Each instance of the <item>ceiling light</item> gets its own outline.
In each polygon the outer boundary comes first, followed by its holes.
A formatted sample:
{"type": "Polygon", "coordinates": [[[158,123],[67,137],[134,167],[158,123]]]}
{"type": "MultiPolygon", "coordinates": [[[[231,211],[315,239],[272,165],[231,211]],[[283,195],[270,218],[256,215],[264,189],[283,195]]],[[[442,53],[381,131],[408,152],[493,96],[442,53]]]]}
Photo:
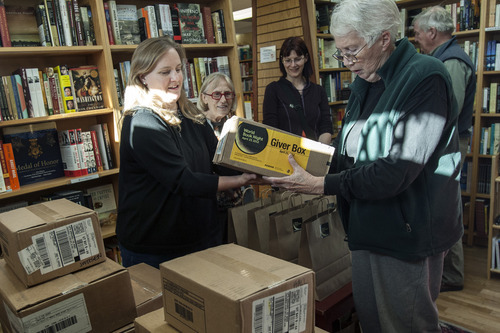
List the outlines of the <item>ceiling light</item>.
{"type": "Polygon", "coordinates": [[[252,7],[250,7],[248,8],[236,11],[233,12],[233,19],[234,21],[238,21],[251,18],[252,16],[252,7]]]}

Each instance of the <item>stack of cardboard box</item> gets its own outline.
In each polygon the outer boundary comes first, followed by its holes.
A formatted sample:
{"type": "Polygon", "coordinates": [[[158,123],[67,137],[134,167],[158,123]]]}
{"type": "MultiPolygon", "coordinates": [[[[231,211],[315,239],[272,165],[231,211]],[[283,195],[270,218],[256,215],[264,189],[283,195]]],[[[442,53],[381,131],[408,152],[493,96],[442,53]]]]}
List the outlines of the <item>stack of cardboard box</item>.
{"type": "Polygon", "coordinates": [[[21,208],[0,214],[0,242],[4,258],[0,262],[0,321],[3,332],[56,332],[64,329],[68,332],[113,332],[131,324],[137,316],[137,311],[128,270],[113,261],[106,259],[97,213],[91,210],[65,199],[62,199],[21,208]]]}

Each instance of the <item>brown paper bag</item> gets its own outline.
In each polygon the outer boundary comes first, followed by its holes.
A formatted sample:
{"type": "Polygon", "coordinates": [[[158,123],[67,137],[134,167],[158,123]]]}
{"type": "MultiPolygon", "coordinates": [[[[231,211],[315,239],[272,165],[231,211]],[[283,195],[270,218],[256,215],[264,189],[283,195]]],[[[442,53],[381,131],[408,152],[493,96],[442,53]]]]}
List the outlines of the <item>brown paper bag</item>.
{"type": "MultiPolygon", "coordinates": [[[[248,247],[248,211],[255,208],[259,208],[271,204],[271,196],[267,197],[262,197],[254,201],[248,203],[233,207],[228,209],[228,243],[235,243],[244,247],[248,247]]],[[[253,191],[255,190],[251,187],[244,189],[241,197],[245,197],[245,193],[250,190],[253,191]]],[[[265,195],[265,192],[262,194],[265,195]]]]}
{"type": "Polygon", "coordinates": [[[301,194],[290,195],[288,209],[270,216],[269,231],[269,255],[295,263],[298,263],[298,255],[303,221],[307,220],[317,213],[317,201],[318,197],[308,201],[302,198],[308,199],[311,197],[301,194]],[[296,201],[300,202],[297,205],[296,201]]]}
{"type": "Polygon", "coordinates": [[[336,210],[328,210],[313,217],[303,223],[299,252],[298,264],[310,268],[316,272],[316,286],[315,290],[316,300],[322,300],[342,287],[351,281],[352,277],[351,255],[345,237],[345,232],[338,211],[336,210]]]}
{"type": "Polygon", "coordinates": [[[267,254],[269,253],[269,221],[270,215],[280,212],[288,207],[288,198],[293,192],[285,192],[278,196],[274,196],[274,200],[279,200],[268,205],[252,209],[248,211],[248,248],[267,254]]]}

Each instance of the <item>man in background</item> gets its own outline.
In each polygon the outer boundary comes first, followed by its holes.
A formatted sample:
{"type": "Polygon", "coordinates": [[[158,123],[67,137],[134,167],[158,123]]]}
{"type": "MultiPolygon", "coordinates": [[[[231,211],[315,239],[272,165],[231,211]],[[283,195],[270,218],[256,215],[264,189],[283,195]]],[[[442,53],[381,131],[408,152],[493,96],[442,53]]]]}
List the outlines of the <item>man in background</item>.
{"type": "MultiPolygon", "coordinates": [[[[451,14],[442,7],[434,6],[423,11],[415,17],[412,24],[415,32],[415,42],[419,44],[421,52],[436,57],[442,61],[449,72],[452,80],[453,91],[459,108],[458,128],[460,141],[461,167],[463,166],[471,133],[474,100],[476,87],[475,67],[468,55],[461,48],[452,34],[455,29],[451,14]]],[[[449,251],[445,258],[444,263],[441,292],[462,290],[464,283],[464,262],[462,240],[459,240],[449,251]]]]}

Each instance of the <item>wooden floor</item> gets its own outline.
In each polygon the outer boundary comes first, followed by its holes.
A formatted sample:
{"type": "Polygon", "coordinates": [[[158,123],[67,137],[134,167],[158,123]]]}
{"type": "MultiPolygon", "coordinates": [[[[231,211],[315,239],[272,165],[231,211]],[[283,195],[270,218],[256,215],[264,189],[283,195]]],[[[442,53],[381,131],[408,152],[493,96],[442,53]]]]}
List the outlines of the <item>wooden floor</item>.
{"type": "Polygon", "coordinates": [[[492,274],[490,280],[487,279],[486,270],[487,248],[481,247],[468,247],[464,245],[465,269],[465,280],[464,289],[461,291],[441,293],[437,301],[440,317],[443,320],[463,327],[476,333],[493,333],[500,332],[500,274],[492,274]]]}

